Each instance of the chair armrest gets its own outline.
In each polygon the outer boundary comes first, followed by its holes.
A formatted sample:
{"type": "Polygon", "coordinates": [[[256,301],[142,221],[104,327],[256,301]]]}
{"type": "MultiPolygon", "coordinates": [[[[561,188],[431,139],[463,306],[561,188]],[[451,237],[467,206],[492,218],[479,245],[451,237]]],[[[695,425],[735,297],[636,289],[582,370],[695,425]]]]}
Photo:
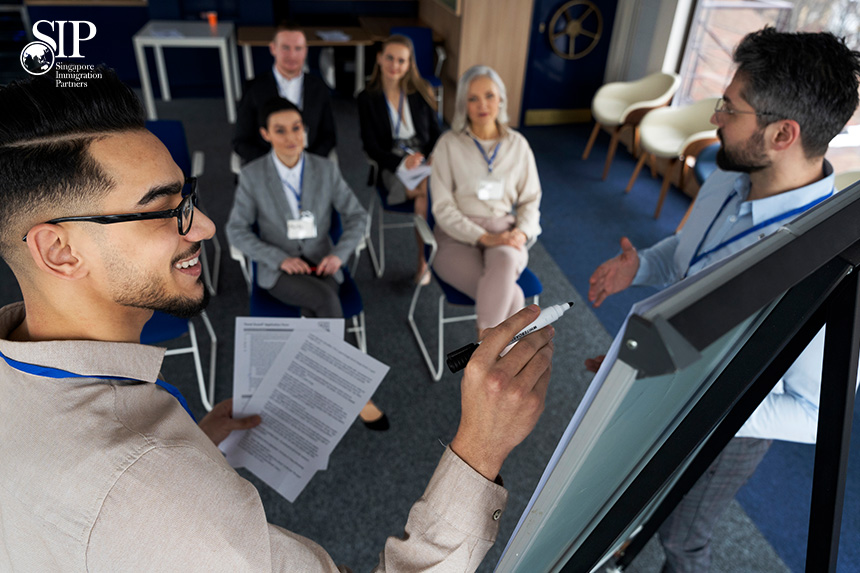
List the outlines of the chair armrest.
{"type": "Polygon", "coordinates": [[[366,160],[370,168],[370,180],[375,182],[377,179],[379,171],[379,167],[377,162],[365,153],[366,160]]]}
{"type": "Polygon", "coordinates": [[[250,292],[252,285],[252,280],[250,271],[249,262],[245,254],[236,247],[232,245],[229,245],[230,257],[239,263],[241,268],[242,273],[250,292]]]}
{"type": "Polygon", "coordinates": [[[236,153],[232,151],[230,161],[230,166],[231,172],[235,174],[235,175],[239,175],[242,165],[242,161],[240,156],[236,153]]]}
{"type": "Polygon", "coordinates": [[[194,151],[192,155],[191,172],[191,176],[195,177],[199,177],[203,174],[205,165],[205,155],[203,151],[194,151]]]}
{"type": "Polygon", "coordinates": [[[435,49],[437,60],[435,71],[435,76],[441,78],[441,70],[444,62],[447,58],[447,54],[443,46],[436,46],[435,49]]]}
{"type": "Polygon", "coordinates": [[[432,266],[438,247],[435,237],[426,220],[419,215],[413,215],[413,221],[416,231],[425,245],[431,247],[431,253],[427,260],[428,266],[432,266]]]}

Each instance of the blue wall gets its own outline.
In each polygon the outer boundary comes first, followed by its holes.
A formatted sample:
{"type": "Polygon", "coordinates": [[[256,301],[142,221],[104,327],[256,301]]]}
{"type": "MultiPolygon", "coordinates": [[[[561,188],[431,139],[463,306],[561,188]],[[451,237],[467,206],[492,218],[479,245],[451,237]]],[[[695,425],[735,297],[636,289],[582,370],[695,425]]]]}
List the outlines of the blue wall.
{"type": "MultiPolygon", "coordinates": [[[[594,48],[580,59],[564,59],[552,50],[548,33],[549,25],[553,16],[566,2],[558,0],[535,0],[523,101],[523,116],[528,109],[589,109],[594,94],[603,83],[610,42],[610,36],[614,22],[617,4],[616,0],[592,0],[603,17],[602,35],[594,48]],[[542,34],[540,28],[542,23],[547,27],[542,34]]],[[[581,4],[569,9],[571,19],[583,18],[583,28],[593,31],[595,24],[594,15],[586,15],[586,8],[581,4]]],[[[590,42],[589,38],[583,36],[575,43],[576,51],[583,51],[590,42]]],[[[556,46],[563,51],[568,50],[568,41],[565,37],[557,39],[556,46]]],[[[557,22],[557,31],[566,19],[562,16],[557,22]]]]}

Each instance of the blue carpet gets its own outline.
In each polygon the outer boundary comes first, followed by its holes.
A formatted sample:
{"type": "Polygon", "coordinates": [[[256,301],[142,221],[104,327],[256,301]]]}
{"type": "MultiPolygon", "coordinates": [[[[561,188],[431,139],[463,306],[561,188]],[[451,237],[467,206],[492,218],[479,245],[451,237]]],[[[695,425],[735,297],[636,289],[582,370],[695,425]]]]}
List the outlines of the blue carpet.
{"type": "MultiPolygon", "coordinates": [[[[652,218],[659,192],[660,179],[652,179],[645,168],[629,194],[623,192],[636,162],[624,149],[619,148],[606,181],[601,180],[609,135],[600,134],[588,161],[580,159],[592,125],[581,125],[529,127],[521,129],[534,150],[544,192],[541,207],[542,243],[577,291],[587,296],[589,276],[600,263],[618,254],[620,237],[628,236],[636,247],[644,248],[673,233],[689,205],[689,198],[674,187],[670,188],[659,221],[652,218]]],[[[804,571],[814,446],[776,441],[754,476],[738,495],[738,501],[792,572],[804,571]]],[[[860,529],[860,456],[854,447],[850,459],[837,572],[845,573],[860,572],[860,548],[856,543],[860,529]]],[[[633,287],[608,299],[593,311],[612,336],[618,331],[631,305],[655,292],[649,287],[633,287]]],[[[853,443],[857,444],[860,421],[855,411],[853,443]]]]}

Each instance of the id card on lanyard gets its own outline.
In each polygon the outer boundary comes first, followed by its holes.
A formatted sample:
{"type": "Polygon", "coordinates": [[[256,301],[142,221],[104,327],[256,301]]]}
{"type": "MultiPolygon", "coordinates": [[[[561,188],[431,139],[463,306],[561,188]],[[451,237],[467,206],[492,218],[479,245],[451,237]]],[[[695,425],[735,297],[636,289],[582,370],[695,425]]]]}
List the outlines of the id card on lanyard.
{"type": "Polygon", "coordinates": [[[302,211],[302,198],[305,164],[304,156],[302,162],[299,179],[299,186],[297,190],[288,180],[284,179],[283,183],[295,198],[299,215],[299,219],[287,219],[287,233],[288,239],[295,240],[312,238],[316,238],[317,234],[314,215],[311,211],[302,211]]]}
{"type": "Polygon", "coordinates": [[[478,182],[476,191],[478,199],[484,201],[496,201],[504,198],[504,178],[498,176],[493,173],[494,164],[501,144],[501,140],[497,143],[491,155],[488,155],[478,140],[469,134],[487,164],[488,168],[488,174],[478,182]]]}

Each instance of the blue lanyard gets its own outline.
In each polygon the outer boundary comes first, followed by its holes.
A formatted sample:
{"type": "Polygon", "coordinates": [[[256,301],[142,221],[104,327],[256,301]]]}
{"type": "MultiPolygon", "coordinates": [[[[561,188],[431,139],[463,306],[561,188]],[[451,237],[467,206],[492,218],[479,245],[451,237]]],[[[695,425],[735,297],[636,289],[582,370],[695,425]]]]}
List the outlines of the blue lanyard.
{"type": "Polygon", "coordinates": [[[298,191],[285,177],[283,180],[284,185],[291,191],[295,198],[297,202],[298,211],[301,212],[302,205],[301,204],[301,200],[303,185],[305,164],[303,157],[301,155],[300,160],[302,163],[300,171],[300,175],[299,186],[298,191]]]}
{"type": "Polygon", "coordinates": [[[726,199],[715,217],[711,222],[699,243],[694,255],[687,268],[689,273],[689,269],[702,259],[723,248],[750,234],[784,219],[792,217],[809,209],[828,198],[832,195],[832,191],[826,195],[819,197],[804,205],[766,220],[748,229],[737,234],[705,252],[701,253],[701,249],[713,226],[721,214],[732,198],[734,194],[730,194],[726,199]]]}
{"type": "Polygon", "coordinates": [[[478,140],[478,139],[470,134],[470,136],[488,165],[488,170],[491,174],[493,170],[493,165],[500,147],[501,141],[498,142],[493,151],[492,155],[488,156],[486,152],[483,147],[478,140]]]}
{"type": "MultiPolygon", "coordinates": [[[[110,380],[129,381],[142,382],[139,380],[131,378],[113,376],[89,375],[83,375],[70,372],[60,369],[17,361],[6,356],[0,352],[0,355],[10,367],[26,373],[45,378],[61,379],[68,378],[96,378],[110,380]]],[[[178,400],[182,406],[195,422],[197,422],[189,407],[187,402],[178,389],[168,383],[157,378],[156,384],[166,390],[178,400]]]]}

